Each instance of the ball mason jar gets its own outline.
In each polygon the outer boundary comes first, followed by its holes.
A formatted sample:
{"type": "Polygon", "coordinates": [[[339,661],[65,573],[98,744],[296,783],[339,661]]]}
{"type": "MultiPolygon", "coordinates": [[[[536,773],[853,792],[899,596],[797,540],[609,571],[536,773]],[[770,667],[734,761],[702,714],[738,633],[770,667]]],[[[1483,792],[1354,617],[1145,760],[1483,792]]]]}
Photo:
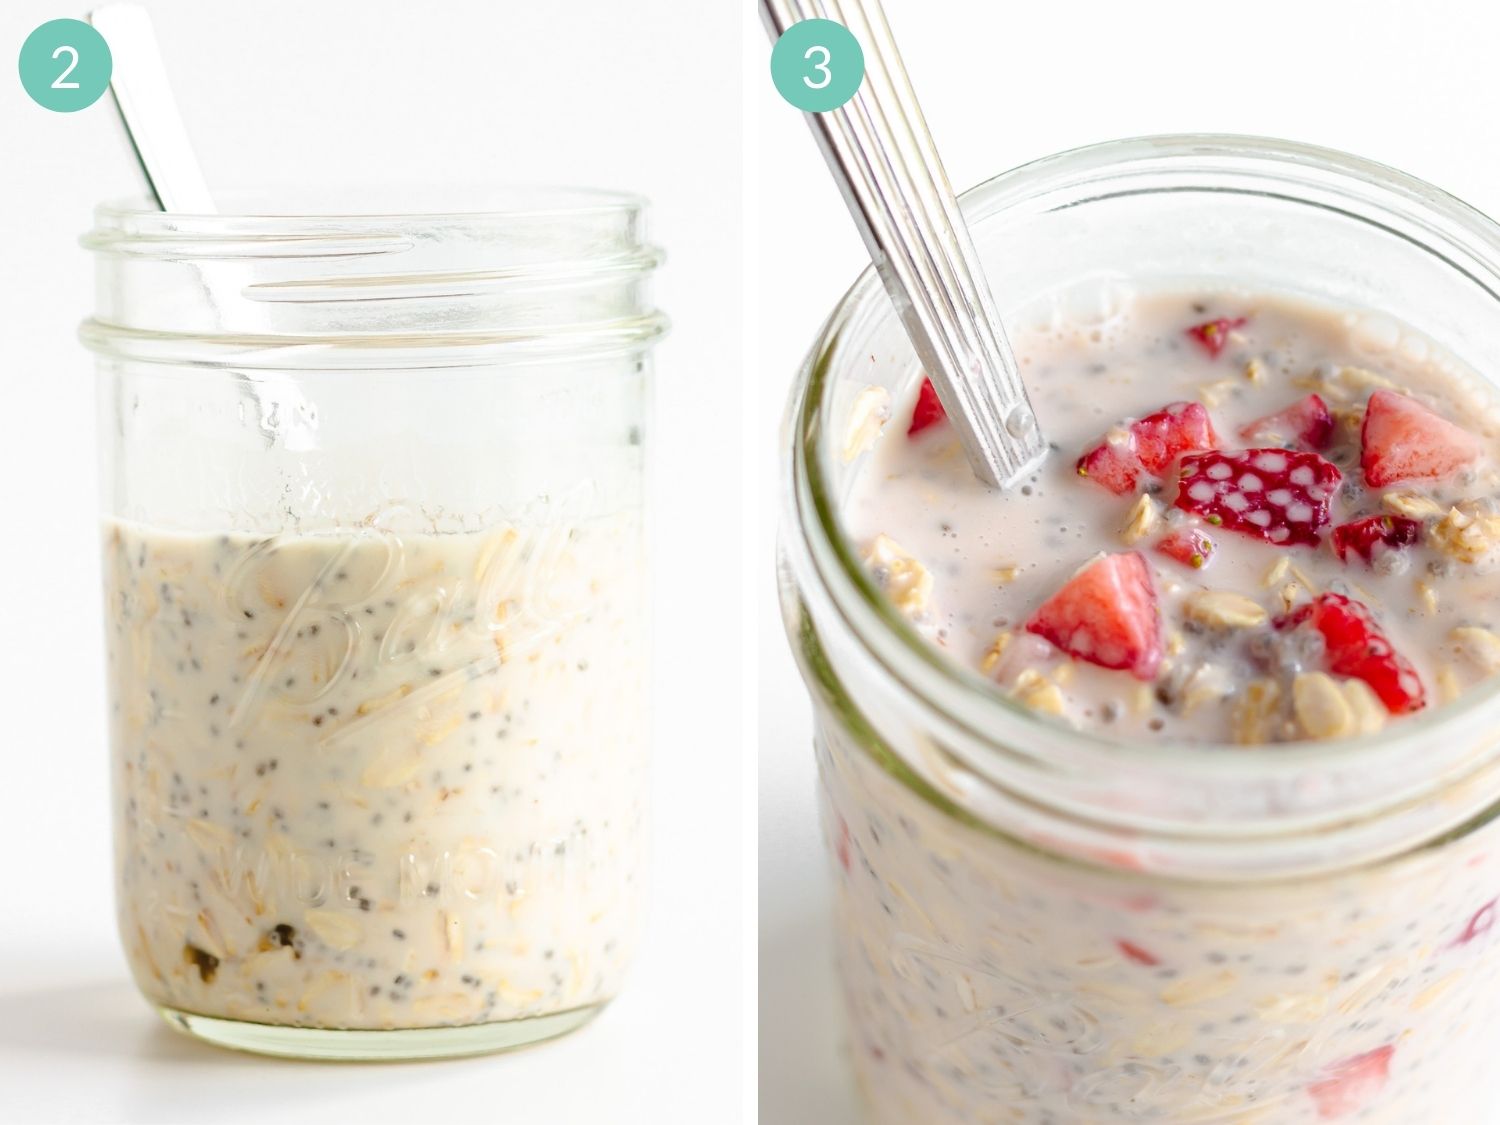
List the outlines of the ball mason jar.
{"type": "MultiPolygon", "coordinates": [[[[1494,925],[1500,886],[1500,701],[1492,685],[1358,741],[1246,747],[1118,744],[1014,705],[979,676],[940,657],[876,591],[847,536],[839,510],[862,463],[843,457],[853,407],[870,384],[909,398],[920,372],[878,280],[868,271],[839,304],[812,350],[791,401],[781,579],[788,633],[814,703],[823,826],[836,880],[836,943],[852,1056],[873,1120],[892,1123],[1300,1123],[1328,1120],[1479,1125],[1492,1102],[1484,1082],[1500,1020],[1500,950],[1494,925]]],[[[1015,318],[1055,301],[1107,317],[1113,287],[1134,282],[1233,285],[1383,312],[1425,334],[1487,377],[1500,379],[1500,229],[1445,194],[1390,169],[1337,153],[1253,138],[1181,136],[1110,143],[1052,157],[988,181],[963,200],[1002,315],[1015,318]]]]}
{"type": "Polygon", "coordinates": [[[622,194],[552,189],[491,194],[483,210],[350,215],[245,203],[236,213],[202,217],[104,205],[84,243],[97,255],[97,310],[81,332],[97,359],[118,920],[127,958],[141,992],[180,1030],[229,1046],[292,1056],[363,1059],[473,1054],[547,1038],[582,1024],[615,995],[636,943],[644,879],[647,633],[643,481],[652,345],[666,327],[646,289],[660,254],[645,240],[643,200],[622,194]]]}

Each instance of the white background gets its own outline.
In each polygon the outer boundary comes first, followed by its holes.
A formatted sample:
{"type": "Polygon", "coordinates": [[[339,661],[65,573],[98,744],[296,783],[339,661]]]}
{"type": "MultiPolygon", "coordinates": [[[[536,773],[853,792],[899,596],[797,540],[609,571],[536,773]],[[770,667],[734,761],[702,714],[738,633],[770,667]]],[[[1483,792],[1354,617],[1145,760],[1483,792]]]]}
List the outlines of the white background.
{"type": "MultiPolygon", "coordinates": [[[[199,1048],[155,1026],[127,981],[110,914],[89,362],[72,334],[90,304],[89,263],[75,244],[96,199],[136,189],[105,104],[69,117],[46,113],[23,98],[8,61],[36,23],[81,12],[38,0],[7,0],[0,12],[0,366],[0,483],[6,530],[0,533],[0,711],[6,718],[0,791],[0,1122],[299,1122],[345,1115],[376,1123],[447,1116],[516,1121],[735,1121],[742,1016],[737,964],[753,947],[742,934],[736,855],[742,675],[760,687],[760,1025],[762,1118],[777,1125],[836,1125],[856,1118],[841,1062],[826,931],[826,887],[814,820],[807,708],[776,619],[769,569],[780,465],[775,441],[787,384],[821,320],[863,263],[862,251],[798,116],[771,92],[763,31],[736,0],[596,0],[550,5],[474,0],[149,0],[210,183],[541,180],[641,189],[656,202],[655,235],[672,253],[656,292],[677,327],[659,352],[659,729],[656,899],[648,951],[619,1003],[581,1036],[528,1053],[474,1062],[352,1069],[266,1063],[199,1048]],[[752,359],[749,470],[744,493],[724,487],[734,477],[740,353],[752,359]],[[737,636],[741,514],[726,495],[757,499],[745,512],[756,533],[748,567],[756,633],[737,636]],[[747,257],[759,267],[740,293],[740,140],[750,149],[747,257]],[[736,129],[737,56],[744,59],[749,135],[736,129]]],[[[1111,136],[1186,130],[1264,133],[1341,147],[1395,164],[1500,214],[1500,157],[1491,62],[1500,13],[1476,0],[1267,0],[1235,8],[1177,0],[1128,5],[1099,0],[887,0],[888,13],[957,187],[1036,156],[1111,136]]]]}
{"type": "Polygon", "coordinates": [[[655,291],[676,329],[659,350],[657,469],[658,740],[653,914],[646,949],[619,1002],[581,1034],[530,1052],[455,1063],[349,1068],[268,1062],[205,1048],[168,1032],[133,992],[114,934],[111,900],[90,362],[74,336],[92,301],[91,264],[77,244],[97,200],[139,190],[107,99],[76,115],[50,114],[25,99],[13,69],[21,41],[36,25],[83,9],[42,0],[6,0],[0,7],[0,415],[0,730],[0,1122],[229,1123],[471,1121],[700,1123],[739,1119],[743,924],[739,875],[741,757],[740,514],[723,487],[737,478],[740,405],[739,38],[734,6],[686,0],[577,0],[549,5],[456,0],[147,0],[210,185],[549,182],[636,189],[654,200],[654,235],[671,255],[655,291]]]}
{"type": "MultiPolygon", "coordinates": [[[[1265,134],[1341,148],[1400,167],[1445,188],[1493,215],[1500,215],[1500,138],[1493,126],[1499,96],[1494,81],[1494,44],[1500,40],[1500,6],[1478,0],[1272,0],[1226,5],[1184,0],[1121,3],[1116,0],[885,0],[886,11],[953,183],[960,190],[1029,159],[1090,142],[1151,133],[1206,131],[1265,134]]],[[[747,79],[758,123],[750,183],[758,208],[760,274],[749,295],[758,306],[759,444],[752,454],[762,487],[759,583],[760,789],[760,1106],[762,1120],[777,1125],[837,1125],[859,1119],[841,1058],[826,916],[828,887],[815,822],[809,712],[782,635],[771,591],[771,543],[779,493],[765,486],[782,467],[770,437],[779,424],[788,383],[825,316],[864,263],[863,250],[799,115],[778,100],[766,74],[766,49],[759,43],[747,52],[747,79]]]]}

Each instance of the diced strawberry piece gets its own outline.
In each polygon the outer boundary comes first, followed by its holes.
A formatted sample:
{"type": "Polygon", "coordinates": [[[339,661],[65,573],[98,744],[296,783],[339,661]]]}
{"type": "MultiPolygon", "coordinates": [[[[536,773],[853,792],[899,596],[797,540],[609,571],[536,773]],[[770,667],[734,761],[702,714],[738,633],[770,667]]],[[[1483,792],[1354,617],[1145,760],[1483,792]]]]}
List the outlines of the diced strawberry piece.
{"type": "Polygon", "coordinates": [[[1130,493],[1136,489],[1142,470],[1139,460],[1128,440],[1124,442],[1105,441],[1084,454],[1077,463],[1077,473],[1119,495],[1130,493]]]}
{"type": "Polygon", "coordinates": [[[913,436],[934,425],[946,421],[946,414],[931,379],[924,378],[920,387],[908,431],[908,437],[913,436]]]}
{"type": "Polygon", "coordinates": [[[1494,927],[1496,908],[1498,900],[1492,899],[1478,910],[1469,920],[1464,930],[1453,943],[1454,946],[1462,946],[1489,932],[1494,927]]]}
{"type": "Polygon", "coordinates": [[[1244,316],[1235,318],[1220,318],[1197,325],[1187,329],[1186,334],[1200,344],[1212,359],[1217,359],[1228,344],[1230,333],[1245,326],[1249,321],[1244,316]]]}
{"type": "Polygon", "coordinates": [[[1371,516],[1334,527],[1332,535],[1333,546],[1340,560],[1347,562],[1347,553],[1352,550],[1368,562],[1373,561],[1377,548],[1398,549],[1414,545],[1420,541],[1423,526],[1420,520],[1398,516],[1371,516]]]}
{"type": "Polygon", "coordinates": [[[1361,465],[1368,485],[1379,488],[1401,481],[1446,479],[1482,454],[1482,443],[1471,433],[1448,421],[1409,397],[1387,390],[1377,390],[1370,397],[1363,420],[1361,465]]]}
{"type": "Polygon", "coordinates": [[[1154,967],[1160,964],[1159,959],[1143,948],[1125,939],[1116,939],[1115,944],[1122,954],[1129,960],[1139,965],[1147,967],[1154,967]]]}
{"type": "Polygon", "coordinates": [[[1309,1085],[1307,1089],[1317,1108],[1319,1117],[1325,1120],[1333,1120],[1355,1112],[1368,1105],[1385,1086],[1395,1046],[1389,1044],[1374,1050],[1342,1060],[1329,1066],[1320,1080],[1309,1085]]]}
{"type": "Polygon", "coordinates": [[[1180,454],[1218,448],[1219,442],[1206,409],[1200,403],[1176,402],[1131,424],[1129,428],[1135,440],[1136,453],[1145,471],[1157,477],[1164,474],[1180,454]]]}
{"type": "Polygon", "coordinates": [[[1323,636],[1327,667],[1335,675],[1360,679],[1367,683],[1390,712],[1399,715],[1425,707],[1425,691],[1415,668],[1396,651],[1363,604],[1338,593],[1328,592],[1275,621],[1277,630],[1308,624],[1323,636]]]}
{"type": "Polygon", "coordinates": [[[1073,657],[1107,668],[1126,670],[1141,680],[1153,680],[1161,661],[1162,649],[1157,600],[1148,564],[1138,551],[1101,556],[1085,566],[1037,610],[1025,626],[1026,631],[1039,635],[1073,657]]]}
{"type": "Polygon", "coordinates": [[[1119,494],[1134,491],[1142,473],[1161,476],[1180,455],[1191,451],[1217,448],[1218,439],[1206,409],[1199,403],[1177,402],[1131,423],[1086,452],[1078,461],[1078,473],[1119,494]]]}
{"type": "Polygon", "coordinates": [[[1186,455],[1182,460],[1176,506],[1200,516],[1212,524],[1260,538],[1278,545],[1315,545],[1329,520],[1329,503],[1343,480],[1336,467],[1315,453],[1277,449],[1252,449],[1230,453],[1215,451],[1186,455]]]}
{"type": "Polygon", "coordinates": [[[1333,431],[1333,418],[1324,400],[1315,393],[1303,397],[1279,412],[1259,419],[1242,428],[1240,437],[1257,444],[1295,444],[1312,451],[1321,451],[1329,444],[1333,431]]]}
{"type": "Polygon", "coordinates": [[[1197,569],[1207,566],[1217,548],[1211,536],[1196,528],[1184,527],[1172,531],[1154,546],[1157,551],[1187,566],[1197,569]]]}

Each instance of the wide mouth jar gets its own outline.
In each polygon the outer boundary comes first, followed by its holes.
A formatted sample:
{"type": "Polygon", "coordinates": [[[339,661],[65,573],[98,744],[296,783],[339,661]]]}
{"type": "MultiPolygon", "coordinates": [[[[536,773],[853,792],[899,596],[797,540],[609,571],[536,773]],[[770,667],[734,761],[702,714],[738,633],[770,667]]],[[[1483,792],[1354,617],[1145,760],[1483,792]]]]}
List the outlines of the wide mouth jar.
{"type": "Polygon", "coordinates": [[[475,1054],[532,1042],[578,1027],[613,998],[633,957],[643,911],[649,779],[646,471],[651,430],[652,347],[667,328],[648,284],[662,254],[647,238],[644,200],[622,193],[544,188],[344,202],[226,196],[224,215],[163,214],[133,203],[102,206],[84,243],[97,259],[96,309],[80,334],[97,359],[118,921],[129,964],[142,993],[178,1028],[223,1045],[298,1057],[377,1059],[475,1054]]]}
{"type": "MultiPolygon", "coordinates": [[[[1487,1044],[1500,1024],[1493,865],[1500,786],[1500,699],[1493,684],[1362,738],[1252,747],[1109,740],[1028,710],[936,650],[872,583],[841,512],[868,455],[852,442],[874,386],[907,403],[921,372],[877,277],[867,270],[834,311],[809,355],[790,402],[781,581],[787,629],[814,707],[822,819],[835,888],[835,940],[853,1059],[874,1121],[943,1124],[980,1120],[1237,1122],[1408,1121],[1423,1113],[1466,1122],[1486,1100],[1487,1044]]],[[[1500,371],[1500,228],[1456,200],[1397,171],[1338,153],[1259,137],[1179,136],[1112,142],[1041,160],[982,184],[961,199],[1003,319],[1046,307],[1070,317],[1107,316],[1122,288],[1284,293],[1405,324],[1488,382],[1500,371]]]]}
{"type": "MultiPolygon", "coordinates": [[[[873,271],[867,271],[838,305],[811,351],[791,403],[785,551],[792,584],[794,646],[814,645],[845,698],[879,733],[885,720],[904,732],[885,746],[889,765],[958,814],[1084,855],[1129,851],[1140,868],[1187,877],[1273,878],[1392,856],[1489,818],[1500,790],[1496,767],[1500,697],[1493,686],[1359,740],[1263,748],[1126,744],[1064,727],[1010,702],[983,679],[940,656],[873,587],[841,518],[840,507],[861,465],[840,452],[850,410],[863,387],[883,384],[900,400],[919,377],[915,360],[873,271]]],[[[1391,316],[1438,342],[1476,372],[1500,372],[1500,227],[1460,201],[1391,168],[1328,150],[1262,138],[1191,135],[1115,141],[1050,157],[996,177],[961,199],[1003,318],[1057,293],[1075,304],[1108,303],[1113,285],[1159,282],[1281,292],[1391,316]]]]}

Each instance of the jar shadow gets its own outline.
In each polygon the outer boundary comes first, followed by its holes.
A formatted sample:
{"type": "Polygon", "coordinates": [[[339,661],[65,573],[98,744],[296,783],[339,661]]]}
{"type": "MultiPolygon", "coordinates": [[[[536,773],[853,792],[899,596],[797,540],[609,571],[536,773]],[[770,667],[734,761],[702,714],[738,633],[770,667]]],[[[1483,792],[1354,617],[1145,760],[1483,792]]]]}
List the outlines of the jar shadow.
{"type": "MultiPolygon", "coordinates": [[[[109,980],[0,994],[0,1051],[9,1054],[69,1054],[106,1055],[168,1062],[201,1060],[206,1054],[224,1056],[226,1052],[216,1052],[174,1033],[162,1024],[127,980],[109,980]]],[[[252,1060],[232,1056],[230,1060],[248,1065],[252,1060]]]]}
{"type": "MultiPolygon", "coordinates": [[[[273,1116],[291,1101],[309,1105],[348,1099],[350,1065],[267,1058],[218,1048],[174,1032],[143,1000],[128,979],[114,978],[0,993],[0,1085],[10,1085],[0,1117],[7,1121],[57,1120],[58,1108],[66,1103],[71,1121],[151,1121],[166,1125],[196,1125],[221,1118],[226,1104],[273,1116]],[[60,1092],[52,1078],[25,1087],[4,1080],[24,1070],[41,1075],[75,1075],[79,1057],[88,1058],[89,1089],[60,1092]],[[162,1102],[162,1089],[174,1091],[170,1103],[162,1102]]],[[[463,1060],[437,1060],[382,1068],[384,1081],[394,1095],[398,1088],[430,1087],[436,1092],[463,1060]]]]}
{"type": "Polygon", "coordinates": [[[817,895],[776,909],[763,902],[760,938],[759,1023],[759,1110],[761,1120],[787,1125],[861,1125],[865,1118],[848,1063],[848,1039],[835,977],[831,911],[825,895],[817,895]]]}

